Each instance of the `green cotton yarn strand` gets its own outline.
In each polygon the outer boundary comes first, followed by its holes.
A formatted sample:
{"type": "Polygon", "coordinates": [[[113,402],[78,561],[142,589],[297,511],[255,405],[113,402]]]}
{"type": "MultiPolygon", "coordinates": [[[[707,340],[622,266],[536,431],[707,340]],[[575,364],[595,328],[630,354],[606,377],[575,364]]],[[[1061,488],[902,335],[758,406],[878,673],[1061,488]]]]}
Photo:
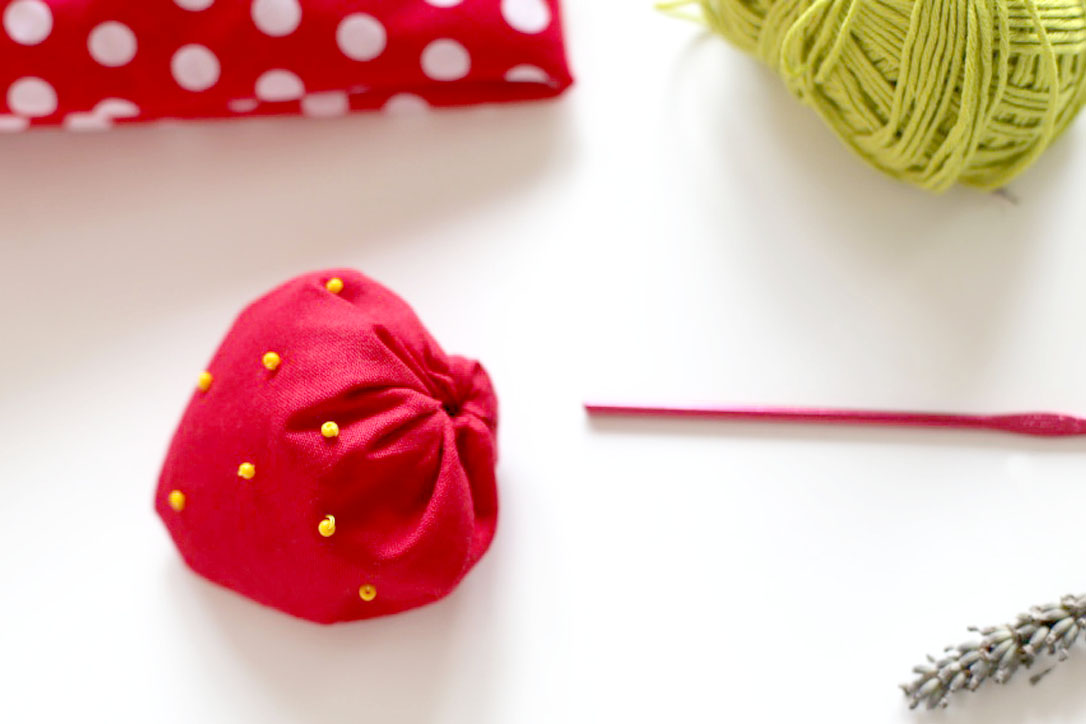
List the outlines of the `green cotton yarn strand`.
{"type": "Polygon", "coordinates": [[[1030,165],[1074,117],[1086,99],[1086,0],[680,0],[659,6],[681,16],[683,6],[700,5],[700,22],[776,70],[793,93],[816,110],[839,137],[872,165],[894,177],[937,192],[957,182],[985,189],[999,188],[1030,165]]]}

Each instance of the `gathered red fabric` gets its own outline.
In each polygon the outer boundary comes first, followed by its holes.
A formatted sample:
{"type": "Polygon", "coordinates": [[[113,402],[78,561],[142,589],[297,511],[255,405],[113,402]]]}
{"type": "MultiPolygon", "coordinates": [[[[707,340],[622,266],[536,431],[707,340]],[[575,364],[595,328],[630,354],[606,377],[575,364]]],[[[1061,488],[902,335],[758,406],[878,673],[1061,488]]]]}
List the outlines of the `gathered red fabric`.
{"type": "Polygon", "coordinates": [[[155,507],[186,562],[199,574],[264,604],[305,619],[327,623],[386,615],[428,603],[447,595],[487,550],[495,530],[498,506],[495,476],[497,401],[486,372],[477,362],[445,354],[407,305],[392,292],[355,271],[336,270],[297,277],[254,302],[241,313],[203,374],[170,445],[155,496],[155,507]]]}
{"type": "Polygon", "coordinates": [[[335,116],[350,111],[386,107],[390,110],[544,98],[561,93],[571,82],[564,51],[557,0],[156,0],[0,0],[0,131],[18,131],[33,125],[62,125],[74,129],[100,129],[122,122],[175,118],[183,119],[302,113],[311,116],[335,116]]]}

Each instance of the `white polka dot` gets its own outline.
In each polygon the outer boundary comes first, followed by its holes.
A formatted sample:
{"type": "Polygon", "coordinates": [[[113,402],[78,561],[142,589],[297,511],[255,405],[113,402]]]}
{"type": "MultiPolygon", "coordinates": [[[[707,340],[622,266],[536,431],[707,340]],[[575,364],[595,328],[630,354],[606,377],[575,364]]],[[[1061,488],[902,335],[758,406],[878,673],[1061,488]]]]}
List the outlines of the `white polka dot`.
{"type": "Polygon", "coordinates": [[[107,130],[113,127],[113,120],[120,118],[132,118],[139,115],[140,109],[130,101],[118,98],[107,98],[98,102],[90,112],[75,112],[67,114],[63,121],[63,125],[66,129],[74,131],[100,131],[107,130]]]}
{"type": "Polygon", "coordinates": [[[140,110],[136,104],[128,100],[116,98],[106,98],[99,102],[94,108],[92,112],[96,115],[109,118],[132,118],[139,115],[140,110]]]}
{"type": "Polygon", "coordinates": [[[521,32],[531,34],[542,32],[551,24],[551,10],[544,0],[501,0],[501,12],[506,22],[515,29],[521,32]]]}
{"type": "Polygon", "coordinates": [[[539,67],[527,64],[523,64],[512,67],[505,73],[504,77],[506,81],[516,83],[539,83],[546,84],[550,82],[550,79],[546,72],[539,67]]]}
{"type": "Polygon", "coordinates": [[[196,44],[189,44],[182,47],[175,52],[171,59],[171,72],[175,80],[182,88],[192,91],[203,91],[215,85],[220,77],[221,68],[218,60],[214,53],[204,46],[196,44]]]}
{"type": "Polygon", "coordinates": [[[49,36],[53,26],[53,16],[48,6],[40,0],[16,0],[5,8],[3,16],[3,27],[11,39],[17,43],[29,46],[39,44],[49,36]]]}
{"type": "Polygon", "coordinates": [[[102,131],[107,130],[112,127],[112,122],[110,118],[106,116],[101,116],[94,113],[71,113],[64,117],[63,125],[67,130],[76,131],[102,131]]]}
{"type": "Polygon", "coordinates": [[[298,76],[288,70],[274,69],[266,72],[258,78],[255,88],[256,96],[263,101],[276,102],[300,99],[305,93],[304,84],[298,76]]]}
{"type": "Polygon", "coordinates": [[[193,11],[201,11],[206,9],[213,4],[214,0],[174,0],[175,4],[186,10],[193,11]]]}
{"type": "Polygon", "coordinates": [[[388,113],[395,115],[414,115],[426,112],[429,108],[429,104],[421,97],[417,95],[409,93],[399,93],[390,97],[383,106],[383,110],[388,113]]]}
{"type": "Polygon", "coordinates": [[[427,3],[433,6],[438,7],[444,8],[456,6],[462,2],[462,0],[426,0],[427,3]]]}
{"type": "Polygon", "coordinates": [[[0,133],[10,133],[24,131],[29,125],[29,121],[25,118],[9,115],[0,115],[0,133]]]}
{"type": "Polygon", "coordinates": [[[428,44],[423,51],[421,58],[421,63],[424,73],[432,79],[442,81],[453,81],[464,77],[470,69],[470,57],[464,46],[454,40],[446,39],[438,39],[428,44]]]}
{"type": "Polygon", "coordinates": [[[253,0],[251,8],[251,15],[254,23],[262,32],[270,36],[279,37],[288,35],[296,30],[301,21],[302,9],[297,0],[253,0]]]}
{"type": "Polygon", "coordinates": [[[345,17],[337,27],[336,36],[337,44],[342,52],[349,58],[360,61],[372,60],[382,53],[385,48],[387,40],[385,28],[377,19],[370,15],[362,13],[355,13],[345,17]]]}
{"type": "Polygon", "coordinates": [[[248,98],[244,98],[240,99],[234,99],[227,102],[227,106],[232,112],[239,113],[247,113],[255,110],[258,106],[258,102],[256,99],[248,98]]]}
{"type": "Polygon", "coordinates": [[[122,66],[130,62],[136,54],[137,46],[136,36],[128,26],[116,21],[109,21],[100,24],[92,30],[88,37],[88,49],[92,57],[100,64],[109,67],[117,67],[122,66]]]}
{"type": "Polygon", "coordinates": [[[347,93],[340,91],[325,92],[310,94],[304,97],[301,102],[301,108],[304,115],[312,117],[335,117],[347,114],[350,108],[347,93]]]}
{"type": "Polygon", "coordinates": [[[33,77],[26,77],[14,82],[7,91],[7,104],[12,111],[19,115],[32,118],[51,115],[57,108],[57,96],[55,91],[49,83],[39,78],[33,77]]]}

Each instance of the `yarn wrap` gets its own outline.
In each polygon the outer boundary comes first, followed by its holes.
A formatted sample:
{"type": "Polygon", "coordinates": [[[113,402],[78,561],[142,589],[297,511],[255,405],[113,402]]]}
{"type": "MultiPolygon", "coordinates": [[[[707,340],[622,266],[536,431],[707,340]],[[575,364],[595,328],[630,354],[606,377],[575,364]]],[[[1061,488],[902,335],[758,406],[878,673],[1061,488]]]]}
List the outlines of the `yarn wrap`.
{"type": "Polygon", "coordinates": [[[662,4],[669,10],[693,3],[700,5],[702,22],[741,49],[760,58],[853,149],[875,167],[892,176],[930,190],[941,191],[957,182],[985,189],[998,188],[1029,166],[1070,122],[1086,100],[1086,0],[681,0],[662,4]]]}

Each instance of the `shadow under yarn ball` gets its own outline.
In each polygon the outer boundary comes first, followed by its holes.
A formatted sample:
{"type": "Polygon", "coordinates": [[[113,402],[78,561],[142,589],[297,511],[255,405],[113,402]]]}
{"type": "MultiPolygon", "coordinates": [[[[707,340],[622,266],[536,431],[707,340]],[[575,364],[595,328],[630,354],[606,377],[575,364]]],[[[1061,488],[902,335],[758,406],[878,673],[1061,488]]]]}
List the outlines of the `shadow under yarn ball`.
{"type": "Polygon", "coordinates": [[[985,189],[998,188],[1030,165],[1074,117],[1086,99],[1086,0],[680,0],[662,4],[671,11],[696,2],[708,27],[772,67],[799,98],[814,108],[841,138],[872,165],[894,177],[931,190],[943,190],[957,182],[985,189]]]}

